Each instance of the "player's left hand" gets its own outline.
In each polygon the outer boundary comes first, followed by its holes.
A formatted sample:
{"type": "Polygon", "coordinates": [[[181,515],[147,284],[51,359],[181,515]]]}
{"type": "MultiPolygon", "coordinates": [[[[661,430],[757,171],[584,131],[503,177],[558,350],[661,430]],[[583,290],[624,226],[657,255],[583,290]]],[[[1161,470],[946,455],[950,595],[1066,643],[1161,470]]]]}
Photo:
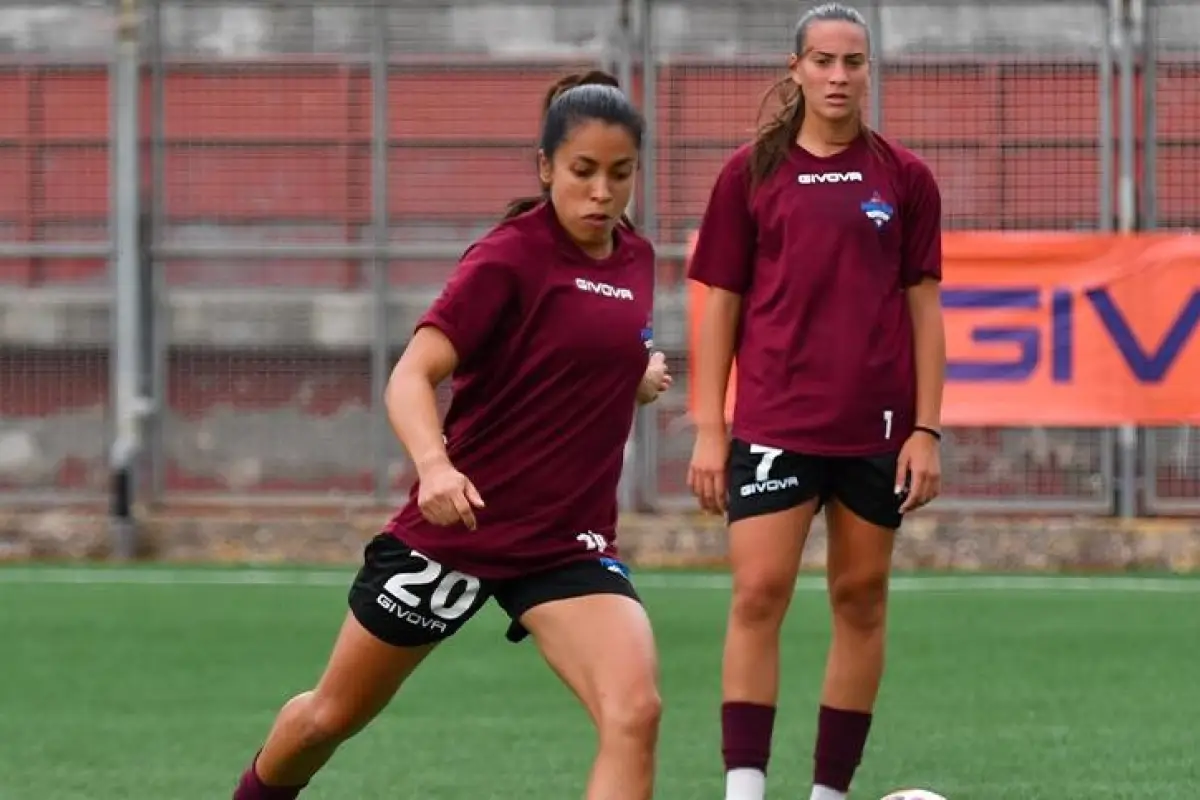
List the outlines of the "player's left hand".
{"type": "Polygon", "coordinates": [[[651,356],[646,370],[638,388],[637,399],[640,404],[648,404],[654,402],[660,394],[671,387],[673,380],[668,370],[665,354],[656,351],[651,356]]]}
{"type": "Polygon", "coordinates": [[[925,506],[939,495],[941,486],[941,474],[939,441],[927,432],[918,430],[909,437],[900,452],[895,483],[897,494],[901,494],[907,484],[908,492],[900,509],[900,513],[906,513],[925,506]]]}

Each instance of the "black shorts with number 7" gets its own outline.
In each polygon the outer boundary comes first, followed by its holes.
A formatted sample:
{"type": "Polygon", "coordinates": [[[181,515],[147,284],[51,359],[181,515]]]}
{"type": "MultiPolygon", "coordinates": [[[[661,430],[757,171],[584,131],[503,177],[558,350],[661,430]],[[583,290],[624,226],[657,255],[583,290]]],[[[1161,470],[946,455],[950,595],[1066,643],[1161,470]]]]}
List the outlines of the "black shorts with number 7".
{"type": "Polygon", "coordinates": [[[898,453],[861,457],[838,457],[809,455],[751,443],[735,438],[731,444],[728,472],[728,519],[730,523],[743,519],[792,509],[816,498],[820,508],[833,497],[857,516],[874,525],[895,530],[900,527],[902,519],[899,509],[904,497],[896,494],[895,487],[898,453]]]}
{"type": "Polygon", "coordinates": [[[641,602],[624,564],[613,558],[599,558],[575,562],[541,572],[503,580],[485,580],[452,569],[416,551],[392,535],[386,533],[375,536],[364,549],[364,561],[349,591],[349,607],[360,624],[380,641],[399,647],[413,647],[438,643],[456,634],[493,596],[512,621],[507,632],[508,641],[519,642],[529,634],[519,621],[528,610],[547,602],[597,594],[619,594],[641,602]]]}

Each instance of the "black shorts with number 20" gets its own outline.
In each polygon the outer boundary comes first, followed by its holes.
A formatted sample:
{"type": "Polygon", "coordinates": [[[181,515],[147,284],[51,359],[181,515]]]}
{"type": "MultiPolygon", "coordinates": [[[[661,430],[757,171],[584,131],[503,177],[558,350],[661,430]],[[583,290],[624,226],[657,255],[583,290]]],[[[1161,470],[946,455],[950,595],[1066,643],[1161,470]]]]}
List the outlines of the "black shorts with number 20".
{"type": "Polygon", "coordinates": [[[902,516],[898,510],[905,496],[896,494],[895,487],[898,453],[863,457],[837,457],[808,455],[750,443],[734,438],[731,444],[728,472],[728,519],[730,523],[743,519],[791,509],[817,498],[819,507],[834,498],[857,516],[874,525],[895,530],[900,527],[902,516]]]}
{"type": "Polygon", "coordinates": [[[512,621],[507,632],[508,641],[519,642],[529,634],[519,621],[527,611],[546,602],[599,594],[619,594],[641,602],[630,580],[628,569],[616,559],[606,558],[576,562],[542,572],[505,580],[485,580],[450,569],[418,552],[390,534],[379,534],[365,547],[364,562],[352,584],[348,598],[351,611],[360,624],[381,641],[399,647],[413,647],[438,643],[456,634],[493,596],[512,621]]]}

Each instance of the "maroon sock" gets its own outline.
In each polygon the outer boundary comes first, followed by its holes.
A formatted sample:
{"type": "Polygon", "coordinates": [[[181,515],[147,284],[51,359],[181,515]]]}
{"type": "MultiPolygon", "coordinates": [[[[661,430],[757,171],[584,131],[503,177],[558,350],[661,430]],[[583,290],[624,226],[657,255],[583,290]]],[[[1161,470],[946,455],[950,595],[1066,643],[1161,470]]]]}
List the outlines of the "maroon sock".
{"type": "Polygon", "coordinates": [[[243,774],[231,800],[296,800],[302,790],[308,784],[292,787],[275,787],[264,784],[257,774],[256,770],[257,756],[249,767],[243,774]]]}
{"type": "Polygon", "coordinates": [[[836,709],[821,705],[819,713],[818,728],[815,751],[814,785],[824,786],[842,793],[847,793],[855,773],[862,759],[872,720],[872,713],[836,709]]]}
{"type": "Polygon", "coordinates": [[[769,759],[776,709],[772,706],[741,702],[727,702],[722,705],[722,749],[726,771],[745,768],[759,770],[765,774],[769,759]]]}

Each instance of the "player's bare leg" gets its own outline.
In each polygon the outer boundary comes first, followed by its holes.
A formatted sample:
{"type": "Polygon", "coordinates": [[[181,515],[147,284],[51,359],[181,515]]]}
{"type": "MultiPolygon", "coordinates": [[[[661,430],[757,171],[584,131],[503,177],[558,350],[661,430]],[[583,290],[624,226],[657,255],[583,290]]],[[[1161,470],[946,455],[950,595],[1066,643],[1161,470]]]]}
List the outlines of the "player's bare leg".
{"type": "Polygon", "coordinates": [[[884,669],[888,583],[895,535],[894,531],[864,521],[836,500],[826,510],[829,533],[827,574],[832,617],[832,636],[822,693],[816,747],[814,784],[827,790],[824,794],[817,792],[814,797],[843,798],[862,758],[884,669]]]}
{"type": "Polygon", "coordinates": [[[661,703],[658,687],[657,655],[651,625],[642,605],[628,597],[611,593],[555,601],[534,607],[521,617],[521,623],[530,631],[550,666],[583,703],[598,730],[598,750],[588,785],[586,800],[650,800],[653,793],[661,703]]]}
{"type": "Polygon", "coordinates": [[[730,525],[729,539],[730,559],[733,575],[733,591],[723,655],[722,747],[727,775],[727,800],[762,800],[779,686],[780,630],[791,601],[806,539],[816,510],[816,499],[793,509],[739,520],[730,525]]]}
{"type": "Polygon", "coordinates": [[[316,688],[292,698],[281,710],[257,759],[244,776],[233,800],[269,800],[294,798],[330,758],[341,744],[358,732],[386,707],[403,682],[433,649],[433,645],[414,648],[398,648],[379,641],[348,614],[337,639],[327,667],[316,688]]]}

